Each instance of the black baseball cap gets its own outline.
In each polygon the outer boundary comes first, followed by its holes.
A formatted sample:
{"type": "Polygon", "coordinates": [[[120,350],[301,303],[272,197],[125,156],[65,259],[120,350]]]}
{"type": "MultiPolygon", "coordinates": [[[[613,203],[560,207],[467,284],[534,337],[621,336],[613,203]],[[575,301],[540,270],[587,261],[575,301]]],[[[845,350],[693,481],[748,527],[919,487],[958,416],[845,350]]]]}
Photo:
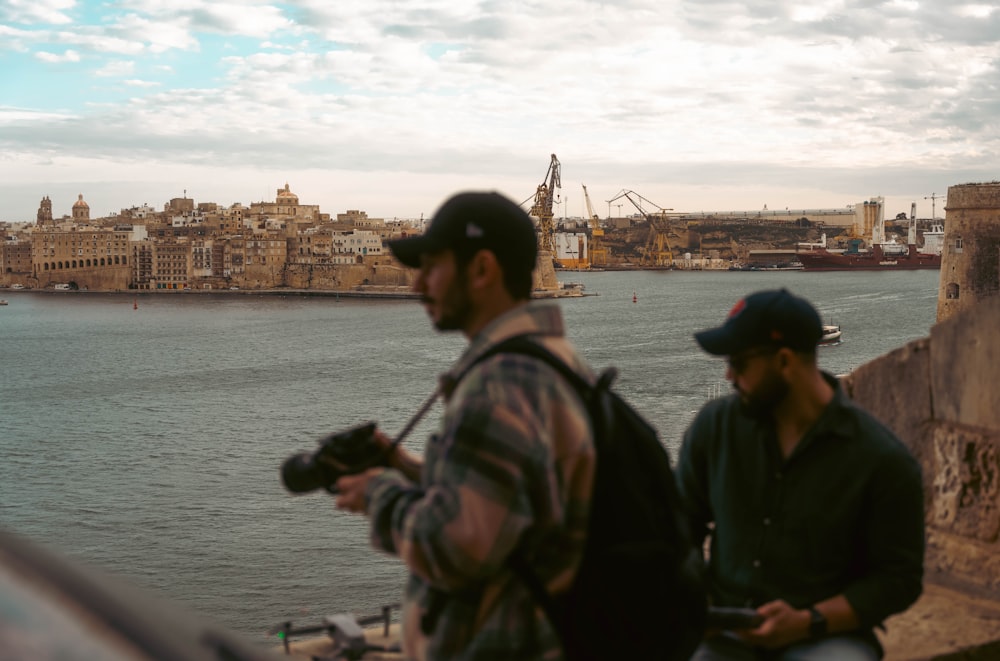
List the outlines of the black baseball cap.
{"type": "Polygon", "coordinates": [[[699,344],[709,354],[731,356],[751,348],[767,345],[790,348],[801,351],[813,351],[822,337],[822,320],[811,303],[783,289],[755,292],[737,302],[730,311],[723,325],[693,334],[699,344]]]}
{"type": "Polygon", "coordinates": [[[419,267],[421,254],[439,252],[450,248],[460,254],[470,254],[483,248],[494,253],[505,271],[525,270],[529,272],[534,269],[538,250],[534,223],[527,213],[512,200],[496,192],[461,192],[446,200],[433,216],[428,229],[421,235],[395,240],[388,243],[390,249],[399,261],[409,267],[419,267]]]}

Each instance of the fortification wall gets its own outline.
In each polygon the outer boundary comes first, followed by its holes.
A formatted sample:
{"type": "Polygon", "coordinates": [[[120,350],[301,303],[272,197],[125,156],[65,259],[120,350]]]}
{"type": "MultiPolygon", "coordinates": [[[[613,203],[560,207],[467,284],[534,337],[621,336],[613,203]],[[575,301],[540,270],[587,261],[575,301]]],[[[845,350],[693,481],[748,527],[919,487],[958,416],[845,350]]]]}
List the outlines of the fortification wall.
{"type": "Polygon", "coordinates": [[[928,536],[926,567],[929,578],[972,593],[1000,599],[1000,409],[996,384],[1000,355],[1000,297],[994,297],[935,324],[929,337],[911,343],[854,370],[843,379],[849,394],[885,423],[907,444],[923,468],[928,536]]]}
{"type": "Polygon", "coordinates": [[[14,278],[11,282],[18,282],[39,288],[48,288],[60,283],[76,283],[79,288],[97,291],[114,291],[127,289],[131,280],[131,268],[127,264],[118,266],[84,267],[54,271],[41,271],[28,278],[14,278]]]}
{"type": "Polygon", "coordinates": [[[363,264],[313,265],[287,264],[284,273],[284,282],[289,287],[297,289],[334,290],[350,290],[363,285],[400,286],[409,286],[412,281],[412,274],[409,270],[396,266],[363,264]]]}
{"type": "MultiPolygon", "coordinates": [[[[317,265],[287,264],[284,269],[283,281],[286,286],[297,289],[339,290],[348,290],[367,285],[375,286],[411,288],[417,271],[386,260],[380,260],[373,263],[329,265],[317,265]]],[[[534,272],[534,289],[539,290],[557,290],[559,286],[550,254],[547,259],[541,256],[534,272]]],[[[246,285],[251,286],[253,282],[247,281],[246,285]]]]}
{"type": "Polygon", "coordinates": [[[1000,294],[1000,183],[965,184],[949,187],[946,217],[937,318],[943,320],[956,313],[976,306],[979,301],[1000,294]]]}

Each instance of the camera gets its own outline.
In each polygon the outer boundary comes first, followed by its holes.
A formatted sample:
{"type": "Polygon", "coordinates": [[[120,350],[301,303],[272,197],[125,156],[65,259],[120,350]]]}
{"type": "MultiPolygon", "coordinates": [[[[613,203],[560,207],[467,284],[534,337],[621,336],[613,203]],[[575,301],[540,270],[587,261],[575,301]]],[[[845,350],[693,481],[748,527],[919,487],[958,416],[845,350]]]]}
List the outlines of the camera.
{"type": "Polygon", "coordinates": [[[335,484],[341,476],[359,473],[369,468],[379,465],[384,465],[388,449],[381,447],[376,443],[374,434],[376,423],[368,422],[329,435],[319,440],[319,449],[313,453],[302,453],[291,456],[284,463],[281,470],[282,479],[286,488],[293,493],[306,493],[322,488],[332,493],[336,493],[335,484]]]}

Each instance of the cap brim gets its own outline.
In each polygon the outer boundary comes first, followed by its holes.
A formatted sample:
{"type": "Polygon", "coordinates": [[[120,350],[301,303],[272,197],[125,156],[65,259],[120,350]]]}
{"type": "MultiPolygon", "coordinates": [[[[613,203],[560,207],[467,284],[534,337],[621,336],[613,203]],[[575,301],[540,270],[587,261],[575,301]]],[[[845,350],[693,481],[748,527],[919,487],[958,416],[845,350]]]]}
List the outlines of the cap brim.
{"type": "Polygon", "coordinates": [[[420,267],[420,258],[422,254],[437,252],[443,248],[439,243],[426,235],[418,235],[420,236],[409,237],[388,242],[388,246],[394,255],[400,262],[409,267],[416,268],[420,267]]]}
{"type": "Polygon", "coordinates": [[[707,352],[714,355],[726,356],[735,354],[745,348],[737,335],[729,328],[724,326],[695,333],[694,336],[699,345],[707,352]]]}

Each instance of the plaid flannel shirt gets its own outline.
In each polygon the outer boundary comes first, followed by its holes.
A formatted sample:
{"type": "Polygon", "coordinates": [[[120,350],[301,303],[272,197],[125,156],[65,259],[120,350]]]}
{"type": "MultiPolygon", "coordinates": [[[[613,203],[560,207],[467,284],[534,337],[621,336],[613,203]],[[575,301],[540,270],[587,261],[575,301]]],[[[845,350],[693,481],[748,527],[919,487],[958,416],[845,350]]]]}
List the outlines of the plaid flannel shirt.
{"type": "MultiPolygon", "coordinates": [[[[427,442],[420,484],[414,484],[396,470],[388,470],[371,482],[367,493],[372,542],[376,548],[399,555],[411,572],[403,601],[403,652],[408,659],[522,660],[562,658],[558,640],[546,617],[526,587],[505,564],[515,546],[521,550],[551,593],[569,587],[582,554],[596,458],[589,417],[574,387],[547,365],[525,355],[497,354],[472,367],[447,397],[441,429],[427,442]],[[431,613],[436,613],[434,629],[424,632],[420,623],[431,613]]],[[[565,338],[560,309],[555,303],[531,302],[502,315],[481,331],[443,380],[452,382],[489,347],[512,336],[528,334],[583,375],[593,376],[565,338]]]]}

